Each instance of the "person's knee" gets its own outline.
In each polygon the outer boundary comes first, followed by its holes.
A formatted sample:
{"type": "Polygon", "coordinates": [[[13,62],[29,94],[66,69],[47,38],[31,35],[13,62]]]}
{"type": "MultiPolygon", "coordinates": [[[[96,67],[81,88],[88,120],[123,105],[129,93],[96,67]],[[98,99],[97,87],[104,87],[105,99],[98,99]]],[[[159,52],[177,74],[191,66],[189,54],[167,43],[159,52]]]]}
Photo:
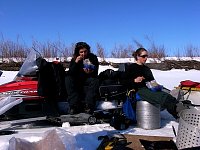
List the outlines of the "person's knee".
{"type": "Polygon", "coordinates": [[[70,88],[74,83],[74,78],[68,75],[68,76],[65,77],[65,84],[66,88],[70,88]]]}
{"type": "Polygon", "coordinates": [[[89,82],[88,86],[91,87],[95,88],[99,88],[99,80],[96,78],[91,78],[89,81],[89,82]]]}
{"type": "Polygon", "coordinates": [[[96,83],[99,83],[99,79],[97,78],[92,78],[91,77],[90,82],[98,84],[96,83]]]}
{"type": "Polygon", "coordinates": [[[96,86],[99,87],[99,80],[96,78],[94,78],[94,81],[93,81],[96,86]]]}
{"type": "Polygon", "coordinates": [[[65,75],[65,81],[66,83],[71,82],[73,81],[71,80],[73,80],[71,76],[67,75],[66,77],[65,75]]]}

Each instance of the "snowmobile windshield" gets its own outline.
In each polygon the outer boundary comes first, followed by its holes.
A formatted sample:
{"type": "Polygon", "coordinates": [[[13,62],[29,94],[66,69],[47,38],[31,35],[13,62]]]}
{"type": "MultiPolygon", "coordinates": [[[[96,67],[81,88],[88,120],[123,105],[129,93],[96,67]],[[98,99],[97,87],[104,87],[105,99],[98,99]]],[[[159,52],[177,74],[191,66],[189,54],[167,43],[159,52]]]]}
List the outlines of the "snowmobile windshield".
{"type": "Polygon", "coordinates": [[[15,80],[33,80],[31,79],[36,78],[36,74],[38,67],[36,64],[36,60],[39,58],[41,58],[41,56],[38,51],[37,53],[35,50],[31,50],[24,62],[21,67],[18,73],[14,79],[15,80]]]}
{"type": "Polygon", "coordinates": [[[0,71],[0,78],[1,76],[3,73],[4,72],[0,71]]]}

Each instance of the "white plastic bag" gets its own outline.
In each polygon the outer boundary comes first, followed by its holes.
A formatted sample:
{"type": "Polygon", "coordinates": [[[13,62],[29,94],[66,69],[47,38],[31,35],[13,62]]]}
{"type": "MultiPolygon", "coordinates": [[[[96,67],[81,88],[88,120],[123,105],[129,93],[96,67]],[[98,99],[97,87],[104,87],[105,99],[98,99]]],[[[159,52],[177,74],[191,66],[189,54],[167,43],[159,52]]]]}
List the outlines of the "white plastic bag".
{"type": "Polygon", "coordinates": [[[66,130],[59,128],[55,128],[57,129],[53,129],[46,131],[42,137],[42,139],[36,142],[30,142],[24,139],[12,137],[9,141],[9,145],[8,150],[46,150],[78,150],[78,148],[76,140],[74,136],[69,132],[65,131],[66,130]]]}
{"type": "Polygon", "coordinates": [[[23,101],[22,98],[18,98],[9,96],[7,97],[3,97],[5,98],[0,99],[0,115],[1,115],[6,112],[6,111],[10,109],[14,106],[17,105],[23,101]]]}

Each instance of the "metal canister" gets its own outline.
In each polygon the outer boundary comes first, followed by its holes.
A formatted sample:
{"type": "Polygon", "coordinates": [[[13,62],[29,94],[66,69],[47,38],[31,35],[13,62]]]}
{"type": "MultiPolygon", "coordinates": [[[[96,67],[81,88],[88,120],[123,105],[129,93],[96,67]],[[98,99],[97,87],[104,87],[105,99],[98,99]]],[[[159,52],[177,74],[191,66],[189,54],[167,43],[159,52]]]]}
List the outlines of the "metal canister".
{"type": "Polygon", "coordinates": [[[160,128],[161,125],[160,124],[161,121],[160,116],[160,105],[154,104],[152,104],[146,101],[137,101],[136,108],[136,112],[137,126],[144,129],[156,129],[160,128]]]}

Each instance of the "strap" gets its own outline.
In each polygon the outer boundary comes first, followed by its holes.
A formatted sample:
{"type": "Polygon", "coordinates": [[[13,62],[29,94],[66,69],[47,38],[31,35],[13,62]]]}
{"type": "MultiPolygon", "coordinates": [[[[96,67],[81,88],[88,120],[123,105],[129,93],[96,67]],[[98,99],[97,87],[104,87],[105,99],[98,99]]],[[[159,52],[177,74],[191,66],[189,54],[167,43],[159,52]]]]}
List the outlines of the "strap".
{"type": "Polygon", "coordinates": [[[128,97],[132,97],[132,94],[135,93],[135,89],[132,89],[128,91],[127,95],[128,97]]]}

